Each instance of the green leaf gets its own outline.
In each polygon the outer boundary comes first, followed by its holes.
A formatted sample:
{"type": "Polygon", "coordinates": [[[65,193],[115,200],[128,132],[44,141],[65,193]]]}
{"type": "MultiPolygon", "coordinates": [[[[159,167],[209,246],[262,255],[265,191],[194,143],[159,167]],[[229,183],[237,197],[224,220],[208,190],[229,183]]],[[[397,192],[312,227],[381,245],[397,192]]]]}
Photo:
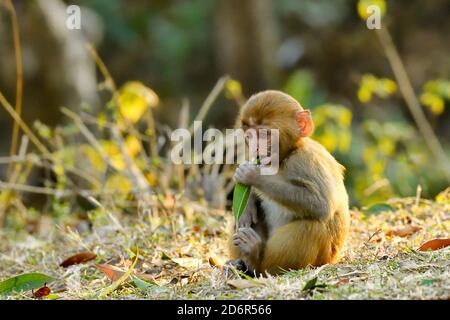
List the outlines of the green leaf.
{"type": "Polygon", "coordinates": [[[317,281],[318,278],[316,277],[312,279],[307,282],[304,287],[303,290],[304,291],[312,290],[316,285],[317,281]]]}
{"type": "Polygon", "coordinates": [[[387,211],[395,211],[395,209],[390,205],[386,203],[379,203],[375,204],[366,209],[364,212],[366,216],[379,214],[379,213],[387,211]]]}
{"type": "Polygon", "coordinates": [[[155,284],[150,283],[139,278],[135,276],[133,276],[132,279],[133,279],[133,283],[137,288],[141,290],[145,290],[149,288],[150,287],[154,286],[155,284]]]}
{"type": "Polygon", "coordinates": [[[440,281],[437,279],[425,279],[421,281],[420,285],[423,286],[429,286],[433,285],[433,283],[440,281]]]}
{"type": "Polygon", "coordinates": [[[163,251],[162,251],[161,255],[161,259],[164,260],[172,260],[172,258],[167,254],[163,251]]]}
{"type": "Polygon", "coordinates": [[[235,186],[233,196],[233,210],[236,222],[237,220],[238,222],[243,213],[247,205],[250,193],[251,187],[249,186],[244,185],[238,182],[235,186]]]}
{"type": "Polygon", "coordinates": [[[28,273],[20,275],[5,280],[0,283],[0,295],[7,295],[14,292],[18,293],[35,289],[37,289],[43,286],[56,280],[55,278],[39,273],[28,273]]]}
{"type": "Polygon", "coordinates": [[[317,282],[318,278],[316,277],[307,282],[304,287],[302,291],[309,291],[313,290],[317,288],[325,288],[328,286],[325,284],[317,284],[317,282]]]}

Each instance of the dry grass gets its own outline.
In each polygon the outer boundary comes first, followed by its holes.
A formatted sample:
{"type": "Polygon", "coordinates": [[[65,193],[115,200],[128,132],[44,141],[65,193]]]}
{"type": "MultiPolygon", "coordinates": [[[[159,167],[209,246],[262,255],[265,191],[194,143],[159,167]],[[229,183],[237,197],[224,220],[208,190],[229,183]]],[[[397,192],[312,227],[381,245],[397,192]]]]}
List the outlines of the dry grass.
{"type": "MultiPolygon", "coordinates": [[[[151,215],[117,215],[120,221],[112,221],[112,216],[101,210],[94,216],[89,216],[92,227],[89,231],[83,223],[71,226],[55,226],[47,219],[42,219],[37,229],[37,237],[24,232],[0,231],[0,279],[26,272],[42,272],[59,279],[49,285],[59,299],[100,299],[102,291],[112,282],[94,267],[94,263],[107,263],[127,269],[131,264],[130,254],[137,245],[141,254],[134,271],[147,274],[147,279],[152,277],[156,284],[143,291],[126,282],[106,298],[114,299],[448,299],[450,290],[449,248],[431,252],[422,252],[415,250],[427,239],[449,237],[450,221],[450,199],[448,193],[441,193],[436,202],[423,200],[417,205],[415,199],[394,199],[389,202],[396,210],[366,217],[362,211],[352,211],[352,226],[343,259],[339,264],[288,272],[284,276],[261,278],[254,282],[246,280],[245,284],[254,287],[243,289],[235,289],[227,282],[238,277],[234,274],[226,276],[222,270],[211,266],[210,259],[222,262],[226,260],[225,246],[227,225],[232,221],[232,213],[213,209],[181,199],[176,203],[170,215],[160,218],[151,215]],[[85,250],[91,250],[97,254],[96,261],[63,269],[58,265],[70,255],[85,250]],[[318,276],[317,284],[326,284],[325,288],[306,291],[302,290],[308,280],[318,276]],[[417,226],[419,231],[404,237],[395,236],[394,230],[408,230],[412,226],[417,226]]],[[[29,299],[33,296],[29,293],[7,297],[13,299],[29,299]]]]}

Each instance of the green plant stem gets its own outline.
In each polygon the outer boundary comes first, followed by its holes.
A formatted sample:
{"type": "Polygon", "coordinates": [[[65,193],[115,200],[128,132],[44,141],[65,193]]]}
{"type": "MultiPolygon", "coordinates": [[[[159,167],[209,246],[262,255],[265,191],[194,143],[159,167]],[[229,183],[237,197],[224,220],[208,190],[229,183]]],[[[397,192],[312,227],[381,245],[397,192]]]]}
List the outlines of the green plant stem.
{"type": "MultiPolygon", "coordinates": [[[[10,13],[11,19],[11,25],[13,36],[13,41],[15,54],[16,76],[16,92],[15,111],[20,117],[22,112],[23,81],[23,75],[22,52],[20,42],[20,35],[17,16],[14,6],[11,0],[7,0],[4,2],[7,9],[10,13]]],[[[18,139],[20,126],[18,121],[14,121],[10,151],[10,157],[16,154],[18,146],[18,139]]],[[[10,165],[8,171],[11,176],[13,165],[10,165]]],[[[13,167],[17,167],[17,165],[13,167]]]]}

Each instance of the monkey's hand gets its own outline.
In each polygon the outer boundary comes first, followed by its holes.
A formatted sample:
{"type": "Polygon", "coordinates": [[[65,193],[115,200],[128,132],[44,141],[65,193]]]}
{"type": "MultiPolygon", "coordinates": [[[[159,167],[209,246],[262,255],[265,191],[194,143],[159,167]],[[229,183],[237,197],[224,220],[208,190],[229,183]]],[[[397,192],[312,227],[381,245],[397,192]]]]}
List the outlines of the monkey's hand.
{"type": "Polygon", "coordinates": [[[247,205],[244,212],[238,222],[238,227],[241,228],[246,228],[251,227],[252,224],[256,224],[258,221],[258,217],[256,201],[256,195],[252,192],[249,197],[247,205]]]}
{"type": "Polygon", "coordinates": [[[249,186],[253,185],[258,181],[261,176],[260,172],[260,168],[256,165],[254,164],[244,163],[239,165],[239,166],[236,170],[234,175],[234,179],[238,182],[249,186]]]}
{"type": "Polygon", "coordinates": [[[251,228],[239,228],[233,236],[233,245],[239,247],[241,254],[242,259],[247,266],[251,270],[256,270],[258,267],[262,250],[262,241],[261,237],[257,234],[255,230],[251,228]]]}

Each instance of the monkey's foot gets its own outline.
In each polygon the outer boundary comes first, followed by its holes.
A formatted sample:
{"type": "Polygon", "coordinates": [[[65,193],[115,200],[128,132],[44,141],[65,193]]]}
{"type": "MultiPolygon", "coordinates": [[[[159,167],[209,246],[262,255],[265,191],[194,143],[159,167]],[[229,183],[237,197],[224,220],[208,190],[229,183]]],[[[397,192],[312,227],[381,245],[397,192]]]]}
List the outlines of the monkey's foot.
{"type": "Polygon", "coordinates": [[[240,271],[246,271],[247,267],[243,260],[239,259],[235,259],[237,260],[230,260],[225,263],[224,268],[234,268],[240,271]]]}
{"type": "Polygon", "coordinates": [[[231,269],[235,269],[237,270],[245,273],[248,269],[246,265],[243,260],[239,259],[235,259],[237,260],[230,260],[226,262],[223,266],[223,270],[225,273],[225,274],[227,277],[233,274],[233,270],[231,269]]]}
{"type": "Polygon", "coordinates": [[[261,237],[257,234],[255,230],[251,228],[239,228],[233,236],[233,245],[237,246],[240,250],[243,257],[248,258],[243,260],[248,260],[248,259],[252,260],[254,259],[259,260],[259,257],[261,249],[262,241],[261,237]]]}

